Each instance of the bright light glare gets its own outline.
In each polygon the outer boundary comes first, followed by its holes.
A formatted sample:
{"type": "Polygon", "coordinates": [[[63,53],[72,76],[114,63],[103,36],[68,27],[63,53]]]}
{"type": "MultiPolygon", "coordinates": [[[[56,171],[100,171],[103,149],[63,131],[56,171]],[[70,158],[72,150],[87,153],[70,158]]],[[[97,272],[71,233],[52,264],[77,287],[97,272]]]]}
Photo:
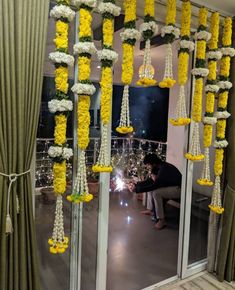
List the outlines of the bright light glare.
{"type": "Polygon", "coordinates": [[[117,177],[116,180],[116,186],[115,191],[122,191],[124,188],[125,184],[123,180],[121,178],[117,177]]]}

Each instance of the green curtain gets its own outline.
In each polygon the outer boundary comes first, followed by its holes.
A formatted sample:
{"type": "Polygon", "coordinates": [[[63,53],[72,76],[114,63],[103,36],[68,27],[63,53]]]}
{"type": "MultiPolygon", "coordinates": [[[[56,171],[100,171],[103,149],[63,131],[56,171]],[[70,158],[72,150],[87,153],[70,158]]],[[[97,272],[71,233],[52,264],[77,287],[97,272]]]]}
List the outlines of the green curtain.
{"type": "MultiPolygon", "coordinates": [[[[30,167],[36,140],[36,135],[40,106],[46,38],[48,16],[49,0],[0,0],[0,7],[0,172],[6,174],[26,172],[30,167]]],[[[30,174],[25,174],[17,179],[13,184],[10,199],[10,214],[12,219],[13,229],[13,234],[6,234],[6,218],[8,178],[0,175],[0,290],[39,290],[39,278],[35,232],[35,228],[32,207],[32,187],[30,174]],[[19,210],[17,210],[17,200],[19,200],[19,210]]]]}
{"type": "MultiPolygon", "coordinates": [[[[224,196],[224,205],[225,211],[222,216],[222,230],[218,255],[217,270],[218,279],[221,281],[225,280],[231,281],[235,279],[235,88],[233,87],[230,97],[229,102],[229,106],[228,111],[233,115],[229,118],[228,135],[228,140],[229,144],[227,152],[227,158],[226,175],[227,185],[224,196]]],[[[231,76],[231,80],[234,86],[235,86],[235,61],[234,57],[232,61],[231,76]]]]}

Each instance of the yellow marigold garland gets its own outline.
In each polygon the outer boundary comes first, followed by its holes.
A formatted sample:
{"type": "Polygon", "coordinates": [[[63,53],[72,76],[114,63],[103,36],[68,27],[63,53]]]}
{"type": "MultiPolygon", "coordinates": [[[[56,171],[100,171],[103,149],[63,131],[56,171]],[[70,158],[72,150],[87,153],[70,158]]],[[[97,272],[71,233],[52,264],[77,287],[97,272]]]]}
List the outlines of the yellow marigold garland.
{"type": "Polygon", "coordinates": [[[221,195],[221,188],[220,184],[221,176],[223,172],[223,165],[224,151],[228,144],[225,138],[226,128],[226,120],[230,115],[227,111],[227,104],[229,91],[233,84],[229,81],[230,73],[230,67],[231,59],[235,54],[235,50],[231,47],[232,43],[232,19],[228,16],[224,21],[223,29],[222,42],[222,48],[221,50],[222,54],[222,58],[220,68],[220,75],[218,84],[220,88],[217,109],[216,116],[218,120],[216,128],[216,139],[214,145],[216,149],[215,156],[214,170],[215,176],[215,183],[213,191],[211,203],[209,207],[213,211],[218,214],[222,214],[224,210],[222,206],[221,195]]]}
{"type": "Polygon", "coordinates": [[[211,38],[211,34],[206,31],[207,20],[207,16],[208,12],[206,8],[200,8],[199,15],[198,29],[195,37],[197,41],[196,44],[196,59],[195,66],[191,73],[195,76],[194,89],[193,101],[192,114],[192,120],[194,121],[193,126],[193,132],[189,152],[185,154],[186,158],[192,161],[201,161],[204,159],[204,155],[201,152],[200,143],[199,128],[199,124],[202,119],[202,108],[203,86],[203,79],[208,75],[209,71],[206,67],[206,59],[205,61],[206,53],[206,42],[211,38]]]}
{"type": "Polygon", "coordinates": [[[140,38],[140,34],[138,30],[136,30],[136,0],[124,0],[124,9],[125,13],[124,26],[124,32],[121,33],[123,51],[122,70],[122,81],[124,85],[121,110],[120,121],[119,125],[116,129],[117,132],[124,134],[133,132],[133,128],[130,123],[129,100],[129,86],[132,82],[134,70],[134,48],[136,41],[140,38]]]}
{"type": "Polygon", "coordinates": [[[60,253],[64,253],[68,246],[69,239],[64,234],[63,209],[63,203],[62,196],[66,190],[66,159],[69,159],[72,155],[72,149],[67,148],[66,141],[67,119],[67,112],[72,111],[72,103],[67,96],[69,84],[68,83],[68,66],[73,64],[74,61],[72,56],[68,55],[68,38],[69,22],[74,18],[75,14],[68,6],[70,1],[62,1],[60,0],[55,7],[51,10],[50,15],[56,19],[56,36],[54,40],[56,48],[56,52],[50,53],[49,58],[55,65],[55,81],[56,95],[48,104],[50,112],[55,113],[54,145],[49,148],[48,153],[54,162],[53,167],[53,173],[54,177],[53,184],[54,191],[57,196],[55,217],[52,236],[48,241],[50,248],[50,252],[54,254],[60,253]],[[60,9],[61,5],[65,7],[64,12],[60,9]]]}
{"type": "Polygon", "coordinates": [[[178,82],[180,86],[179,96],[176,107],[175,113],[175,117],[170,120],[171,124],[175,126],[182,126],[186,125],[190,123],[190,119],[187,115],[186,106],[185,86],[188,80],[188,75],[189,57],[190,53],[194,48],[194,43],[190,39],[191,15],[191,5],[190,1],[185,1],[187,2],[183,2],[182,6],[181,29],[181,37],[179,53],[178,60],[178,82]]]}

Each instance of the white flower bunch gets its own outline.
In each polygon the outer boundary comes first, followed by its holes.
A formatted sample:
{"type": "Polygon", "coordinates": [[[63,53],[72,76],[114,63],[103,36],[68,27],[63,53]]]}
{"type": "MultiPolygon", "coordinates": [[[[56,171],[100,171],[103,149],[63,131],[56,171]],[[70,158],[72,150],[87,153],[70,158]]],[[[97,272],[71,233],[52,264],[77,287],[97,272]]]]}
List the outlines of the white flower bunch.
{"type": "Polygon", "coordinates": [[[234,57],[235,55],[235,49],[231,47],[222,47],[221,50],[221,52],[223,56],[227,56],[234,57]]]}
{"type": "Polygon", "coordinates": [[[205,77],[208,76],[209,72],[210,71],[206,68],[195,68],[191,70],[191,73],[195,76],[205,77]]]}
{"type": "Polygon", "coordinates": [[[117,16],[119,16],[121,11],[121,8],[112,3],[108,2],[110,3],[105,3],[101,2],[97,9],[99,13],[103,14],[104,13],[109,13],[116,17],[117,16]]]}
{"type": "Polygon", "coordinates": [[[210,51],[207,53],[207,57],[210,61],[210,59],[220,60],[222,56],[222,54],[220,50],[215,50],[217,51],[210,51]]]}
{"type": "Polygon", "coordinates": [[[154,34],[155,36],[158,32],[158,26],[155,21],[151,21],[149,22],[145,22],[140,25],[140,32],[141,34],[146,31],[149,30],[151,30],[154,34]]]}
{"type": "Polygon", "coordinates": [[[75,17],[75,13],[69,6],[63,5],[55,5],[50,12],[50,16],[56,19],[58,19],[62,17],[68,19],[69,22],[73,21],[74,17],[75,17]]]}
{"type": "Polygon", "coordinates": [[[108,60],[113,61],[113,63],[117,62],[118,58],[118,54],[113,50],[109,49],[103,49],[99,51],[98,51],[97,55],[99,60],[101,61],[104,60],[108,60]]]}
{"type": "Polygon", "coordinates": [[[70,148],[64,147],[63,150],[62,157],[67,160],[69,160],[73,155],[73,150],[70,148]]]}
{"type": "Polygon", "coordinates": [[[172,25],[166,25],[168,26],[163,26],[161,30],[161,36],[163,37],[167,34],[172,34],[176,37],[174,38],[179,38],[180,34],[180,29],[172,25]]]}
{"type": "Polygon", "coordinates": [[[89,53],[91,55],[95,54],[97,51],[97,50],[93,42],[79,42],[74,45],[73,49],[75,56],[76,54],[85,53],[89,53]]]}
{"type": "Polygon", "coordinates": [[[216,140],[214,143],[214,147],[217,148],[225,148],[229,145],[228,144],[227,140],[223,140],[219,141],[216,140]]]}
{"type": "Polygon", "coordinates": [[[181,40],[180,43],[180,48],[189,49],[190,53],[191,52],[195,49],[195,45],[193,41],[187,40],[181,40]]]}
{"type": "Polygon", "coordinates": [[[215,117],[205,117],[204,116],[203,121],[204,124],[213,125],[217,123],[217,118],[215,117]]]}
{"type": "Polygon", "coordinates": [[[52,158],[61,157],[64,159],[69,160],[73,155],[73,150],[70,148],[59,146],[50,146],[48,151],[48,155],[52,158]]]}
{"type": "Polygon", "coordinates": [[[140,38],[140,32],[138,30],[134,29],[128,29],[130,28],[126,29],[122,32],[120,34],[122,41],[127,41],[125,40],[132,39],[139,40],[140,38]]]}
{"type": "Polygon", "coordinates": [[[73,0],[73,4],[78,7],[79,7],[83,4],[91,8],[95,8],[97,4],[97,1],[95,0],[73,0]]]}
{"type": "Polygon", "coordinates": [[[49,55],[49,59],[54,63],[61,63],[59,64],[63,63],[67,64],[69,66],[73,66],[74,64],[74,57],[68,54],[61,52],[57,51],[55,52],[51,52],[49,55]]]}
{"type": "Polygon", "coordinates": [[[48,105],[49,111],[52,113],[61,112],[72,111],[73,109],[73,104],[71,100],[64,100],[66,99],[60,100],[54,99],[50,101],[49,100],[48,105]]]}
{"type": "Polygon", "coordinates": [[[74,85],[71,89],[73,92],[74,93],[79,94],[77,95],[81,94],[88,95],[93,95],[95,93],[96,89],[94,85],[92,84],[86,84],[78,83],[74,85]]]}
{"type": "Polygon", "coordinates": [[[215,112],[215,117],[218,119],[226,119],[230,117],[232,115],[227,111],[219,111],[215,112]]]}
{"type": "Polygon", "coordinates": [[[218,85],[220,88],[220,89],[224,89],[229,90],[232,88],[232,83],[228,81],[220,81],[219,80],[218,85]]]}
{"type": "Polygon", "coordinates": [[[210,92],[217,93],[219,90],[220,89],[218,85],[207,84],[205,87],[205,91],[208,92],[210,92]]]}
{"type": "Polygon", "coordinates": [[[195,33],[195,39],[198,40],[205,40],[207,43],[211,38],[211,33],[206,31],[207,30],[203,30],[195,33]]]}

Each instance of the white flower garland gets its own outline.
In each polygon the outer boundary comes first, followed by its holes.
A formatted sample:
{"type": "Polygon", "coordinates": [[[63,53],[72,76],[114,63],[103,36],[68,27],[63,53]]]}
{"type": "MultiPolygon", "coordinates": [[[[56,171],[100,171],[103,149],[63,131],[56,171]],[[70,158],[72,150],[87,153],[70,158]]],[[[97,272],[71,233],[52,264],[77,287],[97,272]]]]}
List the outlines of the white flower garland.
{"type": "Polygon", "coordinates": [[[227,111],[219,111],[215,112],[215,117],[218,119],[226,119],[230,117],[232,115],[227,111]]]}
{"type": "Polygon", "coordinates": [[[155,36],[157,34],[159,29],[158,30],[158,26],[155,21],[151,21],[149,22],[145,22],[141,24],[139,29],[141,34],[146,31],[151,30],[155,36]]]}
{"type": "Polygon", "coordinates": [[[195,47],[195,46],[194,42],[193,42],[189,40],[181,40],[180,43],[180,48],[190,49],[189,50],[190,52],[194,51],[195,47]]]}
{"type": "Polygon", "coordinates": [[[73,102],[71,100],[61,99],[63,100],[53,99],[52,100],[48,102],[48,107],[50,112],[52,113],[61,112],[72,111],[73,109],[73,102]]]}
{"type": "Polygon", "coordinates": [[[217,85],[207,84],[205,87],[205,91],[208,92],[212,92],[217,93],[219,91],[220,87],[217,85]]]}
{"type": "Polygon", "coordinates": [[[118,55],[114,50],[108,49],[103,49],[99,51],[98,52],[97,54],[99,61],[105,60],[109,60],[113,62],[114,63],[116,63],[118,59],[118,55]]]}
{"type": "Polygon", "coordinates": [[[97,3],[97,1],[95,0],[73,0],[74,6],[75,4],[78,8],[79,7],[83,4],[91,8],[95,8],[97,3]]]}
{"type": "Polygon", "coordinates": [[[206,68],[195,68],[191,70],[191,73],[195,76],[205,77],[209,74],[209,70],[206,68]]]}
{"type": "Polygon", "coordinates": [[[220,81],[219,80],[218,85],[220,88],[220,89],[224,89],[229,90],[232,88],[232,83],[228,81],[220,81]]]}
{"type": "Polygon", "coordinates": [[[73,49],[75,56],[76,54],[85,53],[89,53],[90,55],[94,55],[97,51],[97,50],[93,42],[79,42],[74,45],[73,49]]]}
{"type": "Polygon", "coordinates": [[[68,54],[61,52],[57,51],[55,52],[51,52],[49,55],[49,59],[54,63],[61,63],[59,64],[63,63],[67,64],[69,66],[73,66],[74,64],[74,57],[68,54]]]}
{"type": "Polygon", "coordinates": [[[126,29],[122,32],[120,34],[122,41],[127,41],[125,40],[132,39],[139,40],[141,35],[139,31],[135,29],[128,29],[130,28],[126,29]]]}
{"type": "Polygon", "coordinates": [[[229,145],[228,144],[227,140],[223,140],[221,141],[215,141],[214,143],[214,147],[217,148],[225,148],[229,145]]]}
{"type": "Polygon", "coordinates": [[[161,36],[163,37],[167,34],[172,34],[176,37],[174,38],[179,38],[180,34],[180,29],[174,26],[170,25],[165,25],[167,26],[163,26],[161,30],[161,36]]]}
{"type": "Polygon", "coordinates": [[[52,17],[56,19],[60,19],[61,17],[66,18],[67,18],[69,22],[73,21],[74,17],[75,17],[75,13],[69,6],[63,5],[55,5],[50,12],[50,17],[52,17]]]}
{"type": "Polygon", "coordinates": [[[116,17],[120,15],[121,9],[121,8],[112,3],[108,2],[110,3],[103,3],[102,1],[98,7],[97,11],[102,14],[105,13],[109,13],[116,17]]]}
{"type": "Polygon", "coordinates": [[[204,124],[213,125],[217,123],[217,118],[215,117],[207,117],[207,116],[203,118],[203,122],[204,124]]]}
{"type": "Polygon", "coordinates": [[[215,50],[217,51],[210,51],[207,53],[207,57],[210,61],[210,59],[213,60],[220,60],[222,58],[222,54],[220,50],[215,50]]]}
{"type": "Polygon", "coordinates": [[[92,84],[87,84],[77,83],[70,89],[74,92],[72,93],[75,93],[79,95],[93,95],[95,93],[96,89],[94,85],[92,84]]]}
{"type": "Polygon", "coordinates": [[[61,157],[64,159],[69,160],[73,155],[73,150],[70,148],[58,146],[50,146],[48,151],[48,155],[52,158],[61,157]]]}
{"type": "Polygon", "coordinates": [[[205,40],[207,43],[211,38],[211,33],[204,30],[202,31],[196,32],[194,38],[195,36],[195,40],[205,40]]]}
{"type": "Polygon", "coordinates": [[[235,49],[231,47],[222,47],[221,50],[221,52],[223,56],[227,56],[234,57],[235,55],[235,49]]]}

